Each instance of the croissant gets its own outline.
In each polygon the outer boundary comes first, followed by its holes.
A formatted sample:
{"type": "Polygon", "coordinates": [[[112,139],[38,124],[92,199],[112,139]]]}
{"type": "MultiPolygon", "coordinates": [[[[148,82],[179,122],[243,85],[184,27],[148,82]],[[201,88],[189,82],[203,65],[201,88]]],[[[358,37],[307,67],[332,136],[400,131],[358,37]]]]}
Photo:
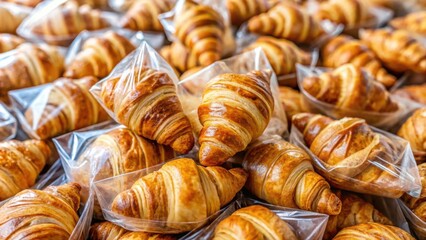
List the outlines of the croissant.
{"type": "Polygon", "coordinates": [[[231,23],[236,26],[240,25],[244,22],[253,17],[262,13],[266,12],[271,6],[268,1],[262,0],[227,0],[226,4],[231,19],[231,23]]]}
{"type": "Polygon", "coordinates": [[[47,239],[68,240],[74,229],[79,219],[77,212],[80,204],[79,185],[74,183],[71,183],[59,186],[51,186],[43,190],[25,190],[21,192],[6,203],[0,209],[0,239],[23,239],[30,240],[47,239]]]}
{"type": "MultiPolygon", "coordinates": [[[[197,67],[191,68],[188,70],[184,72],[180,75],[180,80],[182,80],[202,70],[204,68],[199,66],[197,67]]],[[[182,84],[186,87],[188,84],[189,83],[184,83],[186,84],[182,84]]],[[[196,88],[199,86],[194,86],[194,88],[196,88]]],[[[189,89],[188,89],[189,91],[191,90],[189,89]]],[[[198,90],[197,88],[196,90],[198,90]]]]}
{"type": "Polygon", "coordinates": [[[16,30],[23,20],[25,16],[17,14],[15,14],[10,10],[8,8],[0,6],[0,16],[2,20],[2,22],[0,25],[0,33],[12,33],[12,34],[16,32],[16,30]]]}
{"type": "Polygon", "coordinates": [[[213,238],[215,240],[226,240],[265,239],[274,239],[297,240],[298,238],[292,229],[290,225],[269,209],[260,205],[253,205],[251,206],[239,209],[223,220],[216,227],[213,238]]]}
{"type": "Polygon", "coordinates": [[[121,239],[122,236],[129,232],[129,231],[119,226],[107,221],[104,221],[106,222],[97,223],[91,226],[89,235],[89,239],[94,240],[117,240],[121,239]]]}
{"type": "Polygon", "coordinates": [[[348,63],[352,64],[356,67],[361,68],[374,77],[374,79],[378,81],[388,88],[392,87],[396,81],[396,77],[388,73],[384,68],[372,50],[360,41],[352,38],[351,36],[341,35],[333,38],[324,45],[322,49],[323,63],[325,67],[336,68],[348,63]]]}
{"type": "Polygon", "coordinates": [[[417,12],[411,13],[403,17],[396,18],[390,21],[390,25],[394,28],[397,29],[401,29],[408,30],[408,31],[422,35],[426,35],[426,11],[419,11],[421,12],[417,12]]]}
{"type": "Polygon", "coordinates": [[[64,76],[71,78],[81,78],[87,76],[94,76],[100,78],[107,76],[122,59],[135,49],[134,45],[127,39],[119,34],[112,31],[109,31],[98,37],[93,37],[87,40],[82,47],[82,51],[78,53],[72,62],[67,67],[64,76]]]}
{"type": "Polygon", "coordinates": [[[44,0],[2,0],[0,1],[7,2],[8,2],[24,6],[28,7],[32,7],[33,8],[37,6],[35,5],[37,5],[43,1],[44,0]]]}
{"type": "Polygon", "coordinates": [[[149,68],[143,67],[138,69],[125,71],[122,75],[108,80],[102,86],[100,97],[107,108],[114,112],[119,122],[138,134],[149,139],[157,141],[158,143],[170,146],[176,151],[180,153],[187,153],[193,148],[194,142],[194,138],[189,120],[184,114],[181,104],[176,94],[176,89],[171,78],[165,73],[149,68]],[[128,89],[131,82],[135,88],[128,89]]]}
{"type": "Polygon", "coordinates": [[[346,64],[330,72],[326,72],[319,75],[305,78],[302,83],[303,89],[315,98],[319,100],[337,106],[335,107],[356,110],[361,110],[377,112],[396,112],[399,108],[398,104],[394,102],[390,96],[389,92],[385,89],[383,85],[375,81],[373,81],[358,68],[351,64],[346,64]]]}
{"type": "Polygon", "coordinates": [[[402,199],[406,204],[413,212],[416,215],[423,221],[426,221],[426,163],[421,163],[423,164],[418,165],[418,168],[422,186],[421,193],[419,197],[420,198],[415,198],[408,195],[409,194],[404,194],[402,198],[402,199]]]}
{"type": "Polygon", "coordinates": [[[26,43],[19,46],[14,54],[9,58],[14,60],[0,66],[0,99],[7,99],[7,92],[11,90],[29,87],[44,84],[52,81],[56,79],[62,74],[63,68],[63,56],[59,52],[58,48],[45,45],[39,46],[27,43],[26,43]]]}
{"type": "Polygon", "coordinates": [[[379,134],[373,132],[363,119],[353,118],[344,118],[340,120],[333,120],[325,116],[306,113],[303,113],[293,116],[292,124],[303,134],[305,142],[314,155],[318,157],[323,166],[316,170],[335,187],[346,190],[376,195],[392,198],[399,198],[405,190],[401,182],[394,166],[400,161],[395,158],[394,146],[389,139],[379,134]]]}
{"type": "Polygon", "coordinates": [[[331,192],[329,184],[319,175],[315,172],[311,163],[311,158],[301,149],[285,141],[281,139],[271,139],[262,141],[249,147],[242,164],[244,169],[248,172],[249,176],[245,186],[250,192],[259,198],[265,200],[270,203],[276,205],[293,208],[299,208],[305,210],[335,215],[339,214],[341,209],[341,202],[337,196],[331,192]]]}
{"type": "Polygon", "coordinates": [[[259,47],[263,50],[269,61],[274,71],[278,76],[283,75],[294,73],[296,72],[296,64],[299,63],[303,65],[309,65],[311,62],[311,56],[309,53],[305,52],[299,48],[293,43],[284,39],[278,39],[271,37],[264,36],[259,38],[253,43],[247,47],[244,51],[250,51],[259,47]]]}
{"type": "Polygon", "coordinates": [[[129,232],[122,236],[119,240],[173,240],[177,239],[177,238],[171,235],[158,234],[141,232],[129,232]]]}
{"type": "Polygon", "coordinates": [[[25,42],[25,40],[17,36],[9,34],[0,34],[0,53],[3,53],[14,49],[20,45],[25,42]]]}
{"type": "Polygon", "coordinates": [[[210,81],[203,93],[202,102],[198,109],[198,116],[202,127],[199,138],[200,149],[199,152],[199,157],[201,164],[208,166],[221,164],[238,152],[244,150],[250,142],[260,136],[266,128],[273,113],[274,104],[269,82],[271,71],[253,71],[246,74],[236,74],[232,73],[219,75],[210,81]]]}
{"type": "Polygon", "coordinates": [[[342,210],[339,215],[333,216],[329,216],[327,225],[323,239],[330,239],[334,236],[342,229],[346,227],[352,226],[363,223],[374,222],[387,225],[392,225],[392,222],[372,205],[356,195],[351,193],[338,190],[335,194],[342,200],[342,210]]]}
{"type": "MultiPolygon", "coordinates": [[[[213,214],[232,200],[236,194],[244,185],[248,175],[241,168],[235,168],[228,171],[221,167],[207,167],[197,166],[192,159],[184,158],[168,161],[160,169],[137,180],[129,190],[124,191],[117,195],[112,204],[111,211],[125,216],[152,220],[165,221],[167,226],[171,226],[175,223],[201,221],[213,214]]],[[[175,226],[177,231],[187,231],[196,227],[192,224],[175,226]]]]}
{"type": "Polygon", "coordinates": [[[104,8],[108,7],[108,0],[76,0],[76,2],[80,5],[86,5],[86,4],[92,7],[100,8],[104,8]]]}
{"type": "Polygon", "coordinates": [[[399,130],[397,134],[401,137],[407,140],[410,144],[413,150],[421,151],[426,152],[426,108],[422,108],[415,111],[413,115],[405,122],[399,130]]]}
{"type": "Polygon", "coordinates": [[[329,0],[320,4],[319,8],[315,14],[315,18],[322,20],[329,20],[334,23],[338,24],[342,24],[349,28],[353,28],[358,26],[363,25],[374,18],[369,11],[369,7],[361,0],[329,0]]]}
{"type": "Polygon", "coordinates": [[[190,1],[187,1],[180,14],[176,15],[174,20],[175,26],[175,35],[180,42],[181,42],[195,54],[198,63],[203,66],[207,66],[220,59],[224,51],[225,22],[221,15],[212,8],[210,6],[197,4],[190,1]]]}
{"type": "Polygon", "coordinates": [[[324,32],[319,22],[315,20],[306,12],[301,7],[289,2],[283,1],[272,8],[267,12],[256,16],[250,19],[248,23],[248,31],[262,35],[268,35],[280,38],[284,38],[294,42],[307,43],[318,39],[324,32]]]}
{"type": "Polygon", "coordinates": [[[426,75],[426,48],[418,41],[407,32],[403,30],[398,30],[392,31],[388,29],[378,29],[376,30],[365,30],[361,35],[361,39],[368,44],[382,62],[390,69],[396,72],[404,72],[409,70],[426,75]]]}
{"type": "Polygon", "coordinates": [[[425,95],[426,89],[426,82],[425,84],[419,85],[406,86],[402,88],[395,91],[394,94],[395,95],[403,97],[422,104],[425,105],[426,105],[426,93],[425,95]]]}
{"type": "Polygon", "coordinates": [[[400,228],[396,227],[373,222],[364,223],[353,226],[347,227],[340,231],[333,239],[334,240],[378,240],[386,239],[387,240],[416,240],[411,235],[400,228]]]}
{"type": "Polygon", "coordinates": [[[190,50],[184,46],[184,45],[177,41],[176,41],[169,45],[165,46],[160,49],[160,55],[172,66],[179,72],[182,73],[197,66],[198,66],[198,60],[196,55],[195,52],[190,50]]]}
{"type": "Polygon", "coordinates": [[[175,2],[171,0],[139,0],[134,2],[126,13],[122,18],[120,22],[120,27],[131,29],[137,31],[137,30],[144,31],[155,31],[160,32],[164,30],[158,18],[160,14],[171,10],[175,2]]]}
{"type": "Polygon", "coordinates": [[[291,123],[292,116],[293,116],[299,113],[305,112],[309,112],[309,110],[305,104],[301,93],[289,87],[281,86],[279,88],[280,96],[280,100],[282,104],[286,114],[289,123],[290,121],[291,123]]]}
{"type": "Polygon", "coordinates": [[[22,190],[27,189],[33,186],[40,172],[41,172],[49,158],[51,153],[49,148],[43,141],[35,140],[20,141],[14,140],[8,141],[0,142],[0,200],[4,200],[16,194],[22,190]]]}

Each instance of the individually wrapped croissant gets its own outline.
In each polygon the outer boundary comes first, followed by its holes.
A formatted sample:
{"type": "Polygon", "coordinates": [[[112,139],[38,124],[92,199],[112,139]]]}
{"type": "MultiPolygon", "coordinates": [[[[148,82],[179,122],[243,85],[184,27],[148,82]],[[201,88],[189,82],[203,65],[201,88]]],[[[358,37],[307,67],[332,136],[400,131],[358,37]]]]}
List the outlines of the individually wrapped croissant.
{"type": "Polygon", "coordinates": [[[341,230],[332,240],[346,240],[350,239],[357,240],[362,240],[366,239],[373,240],[379,240],[383,239],[390,240],[415,240],[415,238],[401,228],[396,227],[373,222],[364,223],[353,226],[347,227],[341,230]]]}
{"type": "Polygon", "coordinates": [[[0,53],[3,53],[14,49],[20,45],[21,44],[25,42],[25,40],[17,36],[9,34],[0,34],[0,53]]]}
{"type": "Polygon", "coordinates": [[[390,23],[390,24],[393,28],[407,30],[416,34],[423,35],[421,36],[426,36],[426,11],[421,11],[417,12],[411,13],[406,16],[393,19],[390,23]]]}
{"type": "Polygon", "coordinates": [[[196,55],[194,51],[192,51],[184,46],[183,44],[177,41],[176,41],[169,45],[165,46],[161,48],[159,52],[162,57],[172,66],[179,72],[181,73],[185,72],[190,69],[194,68],[198,66],[198,60],[196,55]]]}
{"type": "Polygon", "coordinates": [[[393,92],[394,95],[397,95],[421,104],[426,105],[426,93],[425,95],[426,89],[426,83],[425,83],[421,85],[417,85],[405,86],[393,92]]]}
{"type": "Polygon", "coordinates": [[[288,122],[291,123],[291,119],[293,115],[304,112],[309,112],[309,110],[304,102],[302,98],[302,94],[298,91],[291,88],[289,87],[281,86],[279,87],[280,95],[280,99],[282,103],[285,110],[288,122]]]}
{"type": "Polygon", "coordinates": [[[18,27],[27,15],[27,11],[23,11],[22,13],[19,13],[12,8],[16,8],[16,6],[12,5],[2,5],[4,4],[0,5],[0,16],[2,19],[2,23],[0,26],[0,33],[9,33],[14,34],[16,31],[18,27]]]}
{"type": "Polygon", "coordinates": [[[412,210],[415,215],[419,217],[422,221],[426,222],[426,163],[421,163],[423,164],[418,165],[418,169],[422,184],[422,190],[420,196],[417,198],[411,197],[413,196],[405,195],[402,198],[402,199],[408,207],[412,210]]]}
{"type": "Polygon", "coordinates": [[[9,140],[14,138],[17,132],[17,122],[15,118],[8,109],[1,101],[0,103],[0,142],[2,141],[9,140]]]}
{"type": "Polygon", "coordinates": [[[227,8],[231,19],[231,23],[236,26],[240,25],[244,22],[255,16],[265,12],[274,5],[270,1],[260,0],[226,0],[227,8]]]}
{"type": "Polygon", "coordinates": [[[426,108],[422,108],[415,111],[411,117],[407,119],[405,123],[402,125],[397,134],[401,137],[407,140],[410,144],[414,154],[416,158],[416,161],[420,163],[426,161],[426,108]]]}
{"type": "Polygon", "coordinates": [[[110,239],[123,240],[141,240],[146,239],[171,240],[178,239],[170,235],[159,234],[140,232],[131,232],[119,226],[107,221],[98,223],[91,226],[90,230],[90,234],[89,236],[91,240],[106,240],[110,239]]]}

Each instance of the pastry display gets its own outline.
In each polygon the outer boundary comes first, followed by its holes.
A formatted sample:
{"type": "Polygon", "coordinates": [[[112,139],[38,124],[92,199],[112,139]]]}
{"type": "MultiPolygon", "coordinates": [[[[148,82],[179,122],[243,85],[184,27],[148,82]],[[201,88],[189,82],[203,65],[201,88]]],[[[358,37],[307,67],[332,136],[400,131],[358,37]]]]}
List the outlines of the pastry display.
{"type": "Polygon", "coordinates": [[[12,50],[16,48],[20,45],[25,42],[25,40],[17,36],[9,34],[0,34],[0,53],[3,53],[12,50]]]}

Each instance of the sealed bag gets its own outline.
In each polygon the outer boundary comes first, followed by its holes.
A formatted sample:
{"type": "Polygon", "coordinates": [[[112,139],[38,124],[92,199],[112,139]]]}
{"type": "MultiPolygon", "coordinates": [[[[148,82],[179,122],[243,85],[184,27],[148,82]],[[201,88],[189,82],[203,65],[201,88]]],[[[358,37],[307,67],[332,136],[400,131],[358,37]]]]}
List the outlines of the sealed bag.
{"type": "Polygon", "coordinates": [[[15,137],[17,130],[17,122],[15,118],[8,110],[5,105],[1,102],[0,103],[0,141],[4,141],[9,140],[15,137]]]}

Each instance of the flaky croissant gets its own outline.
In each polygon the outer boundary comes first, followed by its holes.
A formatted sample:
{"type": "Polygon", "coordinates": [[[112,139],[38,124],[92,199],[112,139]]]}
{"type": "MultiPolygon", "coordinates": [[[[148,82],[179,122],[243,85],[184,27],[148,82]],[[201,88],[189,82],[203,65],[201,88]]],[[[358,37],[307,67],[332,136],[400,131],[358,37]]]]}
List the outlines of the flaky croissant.
{"type": "Polygon", "coordinates": [[[323,20],[327,19],[334,23],[339,24],[343,24],[346,28],[351,28],[363,25],[369,21],[371,21],[373,17],[369,11],[368,6],[361,0],[330,0],[321,3],[318,10],[316,11],[315,16],[318,20],[323,20]]]}
{"type": "Polygon", "coordinates": [[[171,235],[159,234],[154,233],[136,232],[129,232],[122,236],[119,240],[174,240],[178,238],[176,237],[171,235]]]}
{"type": "Polygon", "coordinates": [[[290,123],[292,118],[295,114],[306,112],[309,112],[309,110],[305,104],[301,94],[300,92],[289,87],[281,86],[279,88],[280,96],[280,100],[282,104],[285,111],[288,122],[290,123]]]}
{"type": "Polygon", "coordinates": [[[206,87],[203,93],[202,102],[198,109],[198,116],[202,127],[199,138],[200,149],[199,152],[199,157],[201,164],[208,166],[219,165],[223,163],[238,152],[244,150],[250,142],[260,136],[267,126],[272,115],[274,107],[273,97],[270,86],[270,71],[253,71],[246,74],[236,74],[232,73],[219,75],[212,79],[206,87]]]}
{"type": "Polygon", "coordinates": [[[119,226],[107,221],[104,221],[106,222],[97,223],[91,226],[89,235],[89,239],[94,240],[117,240],[121,239],[122,236],[129,232],[129,231],[119,226]]]}
{"type": "Polygon", "coordinates": [[[408,31],[422,35],[426,35],[426,11],[419,11],[421,12],[417,12],[411,13],[403,17],[396,18],[390,21],[390,25],[394,28],[399,29],[409,30],[408,31]]]}
{"type": "Polygon", "coordinates": [[[192,51],[186,47],[181,43],[177,41],[176,41],[169,45],[165,46],[160,49],[160,55],[172,66],[179,72],[181,73],[185,72],[190,69],[194,68],[199,65],[198,64],[198,60],[196,55],[194,51],[192,51]]]}
{"type": "MultiPolygon", "coordinates": [[[[117,195],[112,204],[112,211],[125,216],[152,220],[165,221],[165,226],[173,226],[174,223],[187,222],[194,222],[201,221],[213,214],[232,200],[236,194],[243,186],[247,178],[247,174],[241,168],[235,168],[228,171],[221,167],[207,167],[197,166],[192,159],[184,158],[168,161],[157,171],[151,173],[139,179],[133,184],[132,188],[117,195]]],[[[195,227],[192,223],[184,226],[175,226],[177,231],[188,231],[195,227]]]]}
{"type": "Polygon", "coordinates": [[[394,94],[401,97],[406,98],[419,103],[426,105],[426,82],[425,84],[419,85],[415,85],[402,87],[402,88],[395,91],[394,94]]]}
{"type": "Polygon", "coordinates": [[[213,238],[215,240],[237,240],[260,239],[275,239],[296,240],[298,239],[297,235],[293,231],[290,225],[269,209],[260,205],[253,205],[248,207],[242,208],[236,211],[231,215],[220,222],[216,227],[213,238]]]}
{"type": "Polygon", "coordinates": [[[35,140],[29,140],[21,142],[16,140],[12,140],[10,141],[0,142],[0,200],[4,200],[12,196],[25,189],[27,189],[33,186],[39,174],[44,167],[50,156],[51,152],[48,146],[43,141],[35,140]]]}
{"type": "Polygon", "coordinates": [[[180,153],[187,153],[193,148],[194,142],[194,138],[189,120],[184,114],[181,104],[176,93],[176,89],[172,80],[167,73],[162,72],[149,68],[143,67],[138,69],[125,71],[122,75],[108,80],[102,86],[100,97],[107,108],[114,112],[118,121],[140,135],[149,139],[157,141],[158,143],[170,146],[176,151],[180,153]]]}
{"type": "Polygon", "coordinates": [[[395,172],[399,171],[393,166],[398,164],[400,160],[395,155],[394,147],[389,139],[382,135],[373,132],[363,119],[353,118],[345,118],[335,121],[325,116],[306,113],[303,113],[293,116],[293,125],[303,134],[305,142],[315,156],[316,155],[321,161],[322,167],[316,170],[334,186],[346,190],[394,198],[399,198],[406,189],[395,172]]]}
{"type": "Polygon", "coordinates": [[[334,240],[384,240],[382,239],[391,240],[414,240],[416,239],[402,229],[397,227],[391,226],[373,222],[368,223],[364,223],[353,226],[347,227],[341,230],[333,239],[334,240]]]}
{"type": "Polygon", "coordinates": [[[207,66],[220,59],[224,51],[224,38],[226,25],[221,15],[209,6],[195,3],[190,1],[187,1],[181,12],[175,16],[174,22],[175,24],[175,35],[180,42],[192,51],[193,51],[197,58],[198,63],[203,66],[207,66]]]}
{"type": "Polygon", "coordinates": [[[0,25],[0,33],[15,33],[18,27],[21,23],[23,21],[24,17],[23,15],[14,14],[12,11],[7,8],[3,7],[0,7],[0,16],[2,20],[1,24],[0,25]]]}
{"type": "Polygon", "coordinates": [[[25,190],[21,192],[6,203],[0,209],[0,239],[23,239],[30,240],[49,239],[68,240],[76,225],[79,219],[77,213],[80,203],[80,198],[79,194],[80,188],[78,184],[70,183],[59,186],[51,186],[43,190],[25,190]]]}
{"type": "Polygon", "coordinates": [[[335,215],[339,214],[341,209],[341,202],[337,196],[331,192],[330,187],[326,180],[314,171],[309,155],[299,148],[281,139],[269,139],[255,143],[249,147],[242,164],[244,169],[248,172],[249,176],[245,186],[250,192],[259,198],[265,200],[270,203],[276,205],[293,208],[299,208],[305,210],[335,215]]]}
{"type": "Polygon", "coordinates": [[[306,12],[301,7],[289,2],[283,1],[272,8],[267,12],[251,18],[248,23],[248,31],[262,35],[269,35],[274,37],[287,39],[291,41],[303,43],[311,42],[318,39],[324,32],[319,22],[315,20],[306,12]]]}
{"type": "Polygon", "coordinates": [[[113,31],[109,31],[98,37],[93,37],[87,40],[83,45],[82,49],[75,57],[66,69],[64,76],[71,78],[81,78],[87,76],[94,76],[100,78],[107,76],[115,66],[118,63],[131,52],[136,48],[128,39],[113,31]]]}
{"type": "Polygon", "coordinates": [[[155,31],[159,32],[164,30],[158,18],[159,15],[172,9],[174,2],[173,0],[138,0],[133,3],[129,9],[122,18],[120,22],[120,27],[131,29],[137,31],[137,30],[144,31],[155,31]]]}
{"type": "Polygon", "coordinates": [[[226,3],[229,14],[231,19],[231,23],[236,26],[238,26],[252,17],[253,17],[262,13],[266,12],[271,6],[271,5],[268,1],[264,0],[227,0],[226,3]]]}
{"type": "Polygon", "coordinates": [[[397,134],[401,137],[407,140],[410,144],[413,150],[426,152],[426,108],[422,108],[415,111],[413,115],[408,119],[406,121],[399,130],[397,134]]]}
{"type": "Polygon", "coordinates": [[[374,77],[374,79],[382,83],[385,87],[390,88],[396,83],[396,77],[388,73],[371,49],[366,45],[360,41],[345,35],[340,35],[329,40],[322,48],[323,63],[325,67],[334,68],[339,67],[345,64],[350,63],[357,67],[361,68],[374,77]]]}
{"type": "Polygon", "coordinates": [[[352,64],[346,64],[330,72],[326,72],[316,76],[307,77],[302,81],[302,88],[312,96],[320,101],[335,105],[336,107],[341,108],[355,110],[361,110],[377,112],[394,112],[399,109],[399,105],[393,101],[389,92],[385,89],[383,85],[371,79],[363,72],[361,68],[356,67],[352,64]]]}
{"type": "Polygon", "coordinates": [[[32,8],[34,7],[43,1],[44,0],[1,0],[0,2],[2,1],[4,2],[8,2],[24,6],[28,7],[32,7],[32,8]]]}
{"type": "Polygon", "coordinates": [[[426,222],[426,163],[421,163],[423,164],[418,165],[419,174],[422,186],[421,193],[419,197],[420,198],[415,198],[408,195],[409,194],[403,194],[405,195],[401,198],[406,204],[413,212],[416,215],[422,220],[426,222]]]}
{"type": "Polygon", "coordinates": [[[9,34],[0,34],[0,53],[3,53],[14,49],[20,45],[25,42],[25,40],[17,36],[9,34]]]}
{"type": "Polygon", "coordinates": [[[31,129],[24,129],[29,135],[39,139],[46,139],[101,122],[107,120],[108,116],[104,110],[90,93],[89,90],[98,80],[92,77],[87,77],[82,79],[74,80],[65,78],[61,78],[53,82],[51,87],[46,88],[44,92],[40,93],[39,97],[34,100],[25,112],[25,117],[31,129]]]}
{"type": "Polygon", "coordinates": [[[342,203],[342,210],[339,215],[333,216],[329,216],[327,225],[323,239],[330,239],[336,235],[340,230],[346,227],[352,226],[363,223],[374,222],[383,224],[388,225],[392,225],[392,222],[385,216],[380,212],[371,204],[356,195],[352,193],[337,190],[336,195],[341,199],[342,203]]]}
{"type": "Polygon", "coordinates": [[[296,64],[309,65],[311,62],[311,56],[309,53],[305,52],[299,48],[293,43],[284,39],[278,39],[271,37],[264,36],[259,38],[254,42],[244,49],[244,51],[250,51],[256,48],[260,47],[263,51],[268,59],[275,73],[279,76],[294,73],[296,72],[296,64]]]}
{"type": "Polygon", "coordinates": [[[414,38],[407,32],[403,30],[397,30],[393,31],[388,29],[377,29],[375,30],[364,30],[361,35],[361,39],[368,44],[368,45],[375,53],[382,62],[390,69],[396,72],[404,72],[409,70],[426,75],[426,48],[419,41],[414,38]]]}

